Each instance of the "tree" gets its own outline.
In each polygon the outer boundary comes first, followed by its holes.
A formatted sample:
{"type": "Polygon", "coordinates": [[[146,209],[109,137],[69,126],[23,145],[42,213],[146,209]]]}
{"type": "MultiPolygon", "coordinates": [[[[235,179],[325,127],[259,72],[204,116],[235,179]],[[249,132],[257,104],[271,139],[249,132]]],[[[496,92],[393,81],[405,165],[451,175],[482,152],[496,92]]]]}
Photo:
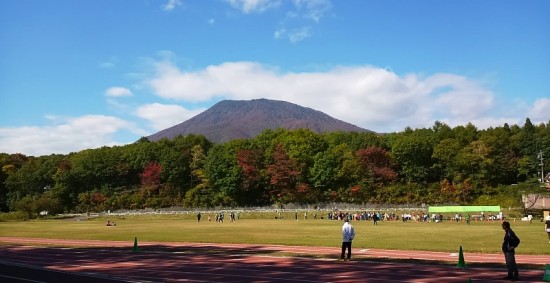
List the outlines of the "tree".
{"type": "Polygon", "coordinates": [[[447,139],[440,140],[438,144],[434,147],[432,156],[434,159],[434,167],[433,167],[436,172],[440,172],[440,179],[454,180],[460,178],[457,176],[458,170],[457,157],[458,153],[462,148],[457,140],[450,138],[445,138],[447,139]]]}
{"type": "Polygon", "coordinates": [[[397,174],[392,168],[392,163],[390,155],[386,150],[380,147],[373,147],[375,146],[364,149],[361,149],[356,152],[356,155],[358,159],[358,162],[361,167],[363,172],[366,174],[367,178],[372,178],[374,182],[378,185],[383,185],[393,181],[397,179],[397,174]]]}
{"type": "Polygon", "coordinates": [[[267,167],[267,173],[270,179],[270,183],[271,187],[270,194],[274,202],[283,204],[296,201],[296,190],[297,180],[300,175],[300,171],[296,168],[298,167],[295,160],[291,159],[281,144],[277,144],[274,149],[272,156],[272,162],[267,167]]]}
{"type": "Polygon", "coordinates": [[[435,134],[436,135],[438,140],[450,139],[454,139],[454,133],[452,129],[446,124],[439,121],[436,121],[433,126],[432,129],[435,134]]]}
{"type": "Polygon", "coordinates": [[[161,185],[161,179],[160,177],[163,170],[162,166],[156,162],[152,162],[145,167],[143,171],[140,175],[141,185],[142,188],[146,188],[147,190],[154,191],[158,190],[160,185],[161,185]]]}
{"type": "Polygon", "coordinates": [[[187,191],[185,197],[184,204],[188,206],[196,207],[205,206],[211,206],[212,204],[207,196],[211,194],[208,189],[209,189],[209,181],[206,173],[204,169],[204,165],[206,157],[204,153],[203,149],[200,145],[196,144],[191,149],[191,158],[189,167],[191,168],[192,172],[192,184],[194,184],[194,187],[187,191]]]}
{"type": "Polygon", "coordinates": [[[455,134],[455,139],[457,139],[462,146],[465,146],[478,139],[478,129],[471,123],[469,123],[465,126],[458,126],[452,129],[455,134]]]}
{"type": "Polygon", "coordinates": [[[238,195],[238,202],[259,205],[270,204],[270,198],[268,198],[265,189],[267,186],[266,181],[264,161],[262,149],[242,149],[237,152],[237,161],[241,169],[241,174],[240,191],[238,195]]]}
{"type": "Polygon", "coordinates": [[[488,147],[488,154],[487,156],[491,161],[487,168],[488,172],[486,183],[491,186],[495,186],[502,183],[509,184],[518,182],[517,176],[518,174],[517,166],[519,157],[515,153],[512,146],[511,134],[510,130],[505,127],[499,127],[501,128],[490,129],[480,134],[480,139],[488,147]]]}
{"type": "Polygon", "coordinates": [[[205,178],[200,178],[205,175],[204,174],[203,169],[206,156],[203,149],[199,144],[192,146],[191,151],[191,157],[189,167],[191,169],[192,177],[191,176],[192,185],[195,183],[199,183],[200,181],[204,179],[205,178]]]}
{"type": "Polygon", "coordinates": [[[0,212],[5,212],[9,211],[8,202],[7,203],[8,197],[8,189],[5,184],[5,180],[6,180],[9,174],[15,173],[16,169],[15,165],[11,163],[10,154],[0,153],[0,208],[0,212]]]}
{"type": "Polygon", "coordinates": [[[395,138],[391,151],[395,161],[400,169],[400,175],[407,183],[416,182],[428,182],[436,179],[434,175],[432,175],[431,169],[433,165],[432,155],[433,151],[433,143],[431,135],[429,135],[427,131],[424,131],[425,134],[416,133],[403,135],[395,138]]]}
{"type": "MultiPolygon", "coordinates": [[[[45,156],[28,158],[22,163],[13,167],[10,166],[6,167],[5,165],[3,169],[10,171],[4,185],[8,188],[7,201],[10,209],[14,209],[14,205],[18,202],[18,200],[25,196],[37,197],[44,193],[44,188],[49,187],[54,183],[53,177],[57,169],[56,163],[62,158],[58,155],[53,155],[51,156],[45,156]]],[[[17,161],[11,164],[18,164],[17,161]]]]}
{"type": "Polygon", "coordinates": [[[488,181],[492,172],[491,168],[493,161],[490,157],[489,153],[490,153],[489,149],[485,143],[481,140],[477,140],[460,150],[457,156],[457,163],[458,167],[457,170],[459,175],[452,180],[456,183],[462,182],[468,178],[473,183],[474,187],[478,188],[482,186],[488,185],[488,181]]]}
{"type": "Polygon", "coordinates": [[[238,164],[236,156],[236,152],[243,141],[236,140],[223,144],[218,144],[212,147],[207,156],[204,167],[209,183],[210,195],[209,193],[210,202],[214,205],[234,205],[235,201],[234,196],[240,184],[241,176],[241,169],[238,164]]]}

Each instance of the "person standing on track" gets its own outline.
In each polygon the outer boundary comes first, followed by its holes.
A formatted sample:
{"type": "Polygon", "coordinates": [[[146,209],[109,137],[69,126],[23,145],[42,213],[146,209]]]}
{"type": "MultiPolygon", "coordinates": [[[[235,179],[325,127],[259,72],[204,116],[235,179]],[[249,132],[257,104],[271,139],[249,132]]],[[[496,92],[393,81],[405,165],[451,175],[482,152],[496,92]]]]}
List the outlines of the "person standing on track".
{"type": "Polygon", "coordinates": [[[502,228],[505,232],[504,240],[502,246],[502,250],[504,254],[508,275],[504,279],[515,281],[519,280],[518,268],[515,259],[515,248],[520,244],[520,240],[513,231],[510,227],[510,223],[507,221],[502,222],[502,228]]]}
{"type": "Polygon", "coordinates": [[[349,223],[349,219],[346,217],[344,223],[342,227],[342,235],[343,241],[342,239],[341,256],[340,260],[344,260],[346,259],[345,254],[347,248],[347,260],[351,260],[351,251],[352,241],[355,236],[355,234],[353,226],[349,223]]]}
{"type": "Polygon", "coordinates": [[[549,214],[546,218],[545,225],[545,230],[548,236],[549,242],[550,244],[550,216],[549,214]]]}

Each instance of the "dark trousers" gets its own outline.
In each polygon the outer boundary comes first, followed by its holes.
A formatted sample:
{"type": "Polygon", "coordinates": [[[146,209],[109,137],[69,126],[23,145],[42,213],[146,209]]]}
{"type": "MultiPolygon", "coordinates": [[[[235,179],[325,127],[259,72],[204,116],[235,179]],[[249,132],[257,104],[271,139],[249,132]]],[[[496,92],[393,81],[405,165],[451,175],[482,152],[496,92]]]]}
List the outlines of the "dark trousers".
{"type": "Polygon", "coordinates": [[[506,265],[508,273],[508,276],[513,277],[518,277],[518,268],[515,259],[515,253],[511,252],[506,252],[504,253],[506,265]]]}
{"type": "Polygon", "coordinates": [[[352,243],[351,241],[349,242],[342,242],[341,255],[341,259],[344,259],[345,257],[345,253],[347,248],[348,255],[347,253],[347,259],[351,259],[351,247],[352,243]]]}

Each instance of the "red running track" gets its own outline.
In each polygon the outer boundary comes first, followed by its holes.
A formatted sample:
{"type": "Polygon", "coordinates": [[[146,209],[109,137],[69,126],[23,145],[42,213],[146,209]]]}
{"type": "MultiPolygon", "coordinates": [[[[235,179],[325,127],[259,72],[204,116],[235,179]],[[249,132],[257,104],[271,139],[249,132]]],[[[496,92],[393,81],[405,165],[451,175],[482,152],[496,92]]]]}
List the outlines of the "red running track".
{"type": "MultiPolygon", "coordinates": [[[[503,256],[499,254],[476,254],[464,253],[465,263],[501,263],[502,267],[479,266],[463,268],[456,267],[458,254],[435,252],[382,250],[374,249],[365,250],[355,249],[352,262],[335,261],[339,254],[338,249],[322,247],[271,246],[255,245],[139,242],[139,251],[133,251],[133,242],[43,239],[0,237],[0,242],[8,243],[0,246],[1,261],[12,264],[20,264],[74,274],[100,276],[104,279],[121,280],[118,282],[469,282],[505,282],[500,279],[506,274],[503,262],[503,256]],[[382,260],[385,258],[411,259],[419,260],[419,263],[407,263],[382,260]],[[448,262],[448,264],[426,264],[427,260],[448,262]],[[279,256],[283,253],[297,256],[279,256]],[[315,258],[320,255],[325,258],[315,258]]],[[[519,264],[526,263],[540,266],[540,268],[520,270],[520,275],[523,282],[543,282],[544,264],[550,263],[550,256],[530,256],[518,255],[517,260],[519,264]]]]}

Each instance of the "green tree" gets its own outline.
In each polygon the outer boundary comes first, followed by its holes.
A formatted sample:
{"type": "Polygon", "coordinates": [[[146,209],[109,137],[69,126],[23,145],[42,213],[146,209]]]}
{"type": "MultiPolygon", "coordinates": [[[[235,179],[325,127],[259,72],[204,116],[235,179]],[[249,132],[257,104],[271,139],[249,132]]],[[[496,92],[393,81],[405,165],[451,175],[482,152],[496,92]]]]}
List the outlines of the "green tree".
{"type": "Polygon", "coordinates": [[[194,187],[186,192],[184,204],[187,206],[195,207],[208,206],[212,205],[210,196],[212,193],[209,189],[209,181],[205,170],[204,169],[204,165],[206,158],[202,147],[197,144],[192,147],[191,152],[191,162],[189,167],[191,168],[193,177],[192,178],[193,183],[194,187]]]}
{"type": "Polygon", "coordinates": [[[460,179],[458,175],[459,171],[459,166],[457,163],[457,156],[459,152],[462,148],[459,142],[455,139],[449,138],[445,138],[447,139],[440,140],[438,144],[435,145],[432,156],[434,160],[434,171],[439,173],[440,178],[451,180],[460,179]]]}
{"type": "Polygon", "coordinates": [[[433,141],[432,136],[428,131],[416,132],[412,134],[399,135],[393,142],[391,153],[400,170],[400,175],[406,183],[430,182],[437,178],[432,174],[431,169],[433,165],[432,155],[433,153],[433,141]]]}
{"type": "Polygon", "coordinates": [[[480,134],[480,140],[486,144],[488,149],[488,157],[491,161],[490,166],[486,167],[488,171],[486,183],[491,186],[495,186],[501,183],[509,184],[518,182],[517,175],[518,175],[517,166],[519,157],[515,153],[512,147],[511,134],[509,128],[503,127],[492,129],[490,129],[480,134]]]}
{"type": "Polygon", "coordinates": [[[234,197],[239,187],[241,178],[241,169],[238,164],[236,156],[236,152],[240,147],[241,141],[236,140],[223,144],[218,144],[212,147],[207,156],[204,167],[209,182],[210,194],[208,195],[210,203],[214,205],[233,205],[236,203],[234,197]]]}
{"type": "MultiPolygon", "coordinates": [[[[17,166],[11,167],[10,172],[5,182],[5,184],[8,189],[7,200],[9,207],[13,210],[18,200],[26,196],[36,197],[41,195],[45,192],[45,188],[51,187],[54,182],[53,177],[57,168],[56,164],[61,157],[58,155],[53,155],[49,156],[32,157],[17,166]]],[[[5,166],[3,170],[7,170],[5,166]]]]}
{"type": "Polygon", "coordinates": [[[317,153],[314,157],[314,165],[308,170],[308,178],[309,182],[315,189],[318,195],[317,200],[321,202],[328,201],[340,201],[348,196],[348,189],[352,186],[358,184],[360,178],[359,167],[353,151],[346,143],[328,147],[327,151],[317,153]]]}

